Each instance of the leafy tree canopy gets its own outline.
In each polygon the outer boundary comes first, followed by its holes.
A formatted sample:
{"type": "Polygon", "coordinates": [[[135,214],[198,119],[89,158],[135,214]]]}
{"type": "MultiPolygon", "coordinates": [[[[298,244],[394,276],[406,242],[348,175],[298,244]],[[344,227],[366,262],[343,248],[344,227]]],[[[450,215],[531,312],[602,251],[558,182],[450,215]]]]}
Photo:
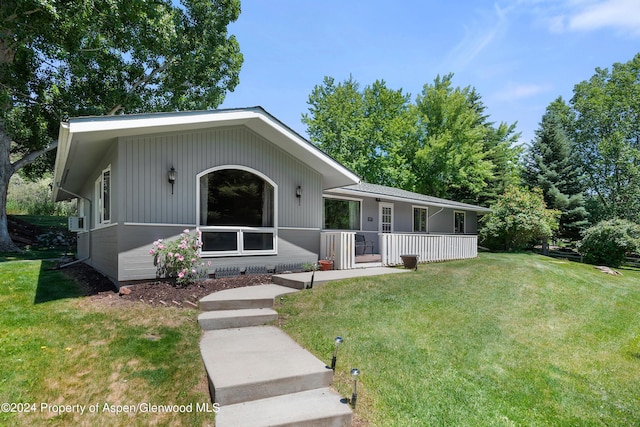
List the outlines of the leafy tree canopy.
{"type": "Polygon", "coordinates": [[[598,202],[600,216],[604,219],[618,217],[640,222],[640,119],[640,52],[630,62],[614,64],[611,70],[598,68],[592,78],[576,85],[571,103],[571,112],[574,117],[571,124],[571,136],[583,170],[588,193],[598,202]]]}
{"type": "Polygon", "coordinates": [[[502,122],[496,129],[484,113],[485,108],[478,93],[471,87],[461,88],[452,86],[452,73],[442,77],[438,76],[431,85],[425,85],[421,95],[415,100],[418,113],[418,143],[413,164],[413,168],[416,178],[416,189],[423,193],[463,201],[482,203],[492,199],[501,194],[506,186],[517,181],[516,167],[521,150],[514,145],[519,137],[515,130],[515,124],[509,126],[502,122]]]}
{"type": "Polygon", "coordinates": [[[227,25],[238,18],[240,11],[239,0],[182,0],[179,8],[169,0],[142,1],[138,0],[9,0],[0,2],[0,192],[2,199],[0,206],[0,249],[13,249],[6,229],[6,192],[10,176],[31,163],[30,174],[37,175],[42,168],[50,165],[46,161],[34,162],[48,148],[54,148],[60,122],[65,116],[94,115],[215,108],[223,101],[226,91],[235,89],[243,59],[236,38],[227,34],[227,25]]]}
{"type": "Polygon", "coordinates": [[[400,187],[410,185],[411,178],[404,145],[405,141],[412,139],[415,132],[409,95],[387,88],[384,80],[379,80],[361,90],[358,82],[352,77],[339,84],[332,77],[325,77],[322,84],[315,86],[308,100],[310,114],[303,114],[302,121],[307,125],[310,138],[318,146],[360,176],[367,182],[400,187]]]}
{"type": "Polygon", "coordinates": [[[515,132],[515,124],[494,126],[484,114],[485,107],[476,91],[469,87],[462,89],[452,87],[452,75],[436,78],[433,85],[425,85],[422,93],[413,104],[409,94],[387,88],[384,81],[377,81],[361,90],[359,84],[351,77],[338,85],[332,77],[326,77],[321,85],[315,86],[309,97],[309,113],[303,115],[302,121],[306,124],[312,142],[357,173],[367,182],[392,186],[435,196],[484,204],[503,192],[504,188],[518,181],[517,167],[520,149],[514,145],[520,135],[515,132]]]}

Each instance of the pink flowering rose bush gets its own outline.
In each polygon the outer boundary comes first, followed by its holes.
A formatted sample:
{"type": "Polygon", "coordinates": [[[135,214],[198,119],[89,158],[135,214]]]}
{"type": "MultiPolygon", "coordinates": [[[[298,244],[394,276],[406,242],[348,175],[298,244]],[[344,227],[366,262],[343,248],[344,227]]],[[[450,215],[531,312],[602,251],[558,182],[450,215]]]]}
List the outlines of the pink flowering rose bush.
{"type": "Polygon", "coordinates": [[[193,283],[196,279],[203,278],[208,276],[206,267],[199,254],[200,249],[202,245],[201,240],[201,234],[199,230],[192,234],[187,228],[182,233],[177,239],[170,241],[165,241],[161,239],[154,241],[152,247],[149,252],[153,257],[157,269],[157,278],[174,278],[179,285],[187,285],[193,283]]]}

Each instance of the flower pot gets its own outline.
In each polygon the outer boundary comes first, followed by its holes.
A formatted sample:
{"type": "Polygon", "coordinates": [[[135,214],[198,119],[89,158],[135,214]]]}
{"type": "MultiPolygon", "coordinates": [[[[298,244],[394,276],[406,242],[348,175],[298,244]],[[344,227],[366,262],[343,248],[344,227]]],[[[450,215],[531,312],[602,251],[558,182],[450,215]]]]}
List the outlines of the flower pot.
{"type": "Polygon", "coordinates": [[[401,258],[403,262],[404,267],[408,269],[412,269],[417,270],[418,256],[413,254],[411,255],[401,255],[401,258]]]}
{"type": "Polygon", "coordinates": [[[333,268],[333,261],[325,260],[320,260],[319,262],[320,270],[325,271],[332,270],[333,268]]]}

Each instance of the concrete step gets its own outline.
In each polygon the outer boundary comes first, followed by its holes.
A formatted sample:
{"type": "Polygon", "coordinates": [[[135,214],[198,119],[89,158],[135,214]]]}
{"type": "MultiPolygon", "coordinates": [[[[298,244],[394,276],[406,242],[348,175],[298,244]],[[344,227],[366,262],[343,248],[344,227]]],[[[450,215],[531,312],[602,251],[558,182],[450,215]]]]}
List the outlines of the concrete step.
{"type": "MultiPolygon", "coordinates": [[[[313,287],[318,286],[330,281],[341,280],[355,278],[389,274],[406,273],[413,271],[412,270],[384,267],[361,268],[356,264],[353,269],[343,270],[315,271],[313,287]]],[[[272,280],[275,284],[300,290],[310,287],[312,274],[311,272],[303,272],[301,273],[293,273],[273,275],[272,280]]]]}
{"type": "Polygon", "coordinates": [[[223,406],[320,388],[329,387],[333,378],[333,372],[321,361],[304,349],[278,328],[273,326],[255,326],[253,327],[204,331],[200,345],[201,353],[209,379],[212,400],[223,406]]]}
{"type": "Polygon", "coordinates": [[[199,302],[200,311],[229,310],[244,309],[267,308],[273,307],[274,300],[278,297],[289,293],[296,292],[296,290],[288,287],[271,284],[251,286],[225,290],[213,293],[203,298],[199,302]]]}
{"type": "Polygon", "coordinates": [[[200,313],[198,317],[198,322],[202,330],[210,330],[247,327],[263,325],[270,322],[277,320],[278,314],[275,310],[268,308],[260,308],[256,309],[225,310],[217,311],[208,311],[200,313]]]}
{"type": "Polygon", "coordinates": [[[220,410],[215,419],[216,427],[274,427],[278,426],[317,427],[345,427],[351,425],[352,413],[348,404],[341,402],[341,396],[328,388],[323,388],[231,405],[221,406],[220,410]]]}

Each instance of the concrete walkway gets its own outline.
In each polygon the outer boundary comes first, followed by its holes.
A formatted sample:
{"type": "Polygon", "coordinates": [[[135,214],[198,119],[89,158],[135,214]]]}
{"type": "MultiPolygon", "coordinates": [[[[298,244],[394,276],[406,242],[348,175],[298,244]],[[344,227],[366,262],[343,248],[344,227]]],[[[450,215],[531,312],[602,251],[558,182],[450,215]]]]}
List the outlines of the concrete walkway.
{"type": "MultiPolygon", "coordinates": [[[[277,312],[272,308],[277,297],[306,288],[311,280],[311,273],[273,275],[273,281],[287,285],[269,284],[232,289],[217,292],[201,299],[198,321],[204,331],[200,346],[202,358],[208,375],[210,391],[213,401],[220,405],[220,410],[216,417],[216,427],[266,427],[283,426],[346,427],[351,425],[352,411],[344,399],[330,387],[333,380],[333,371],[327,367],[327,361],[321,361],[298,344],[277,327],[265,325],[277,319],[277,312]]],[[[412,270],[384,268],[373,268],[345,271],[315,271],[314,285],[341,279],[408,272],[412,270]]]]}
{"type": "MultiPolygon", "coordinates": [[[[322,284],[331,281],[362,277],[376,276],[380,275],[406,273],[414,270],[385,267],[375,267],[373,268],[364,268],[345,270],[316,271],[314,275],[314,286],[322,284]]],[[[300,273],[296,273],[280,274],[272,276],[273,283],[284,286],[290,287],[296,289],[304,289],[308,288],[311,282],[312,272],[304,272],[300,273]]]]}

